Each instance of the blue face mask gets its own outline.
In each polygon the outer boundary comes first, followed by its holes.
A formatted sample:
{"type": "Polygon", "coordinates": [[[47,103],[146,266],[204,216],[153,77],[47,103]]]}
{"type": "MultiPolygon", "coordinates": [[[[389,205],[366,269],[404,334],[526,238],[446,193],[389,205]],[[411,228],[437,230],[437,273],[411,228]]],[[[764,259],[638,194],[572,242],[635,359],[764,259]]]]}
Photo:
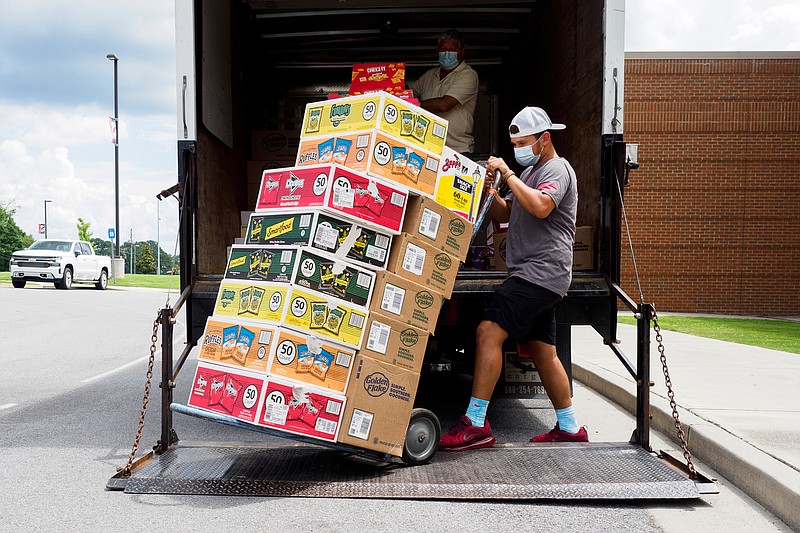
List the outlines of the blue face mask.
{"type": "Polygon", "coordinates": [[[454,68],[458,65],[458,53],[454,51],[441,51],[443,52],[438,52],[439,64],[441,68],[446,70],[450,70],[454,68]]]}
{"type": "Polygon", "coordinates": [[[526,167],[535,165],[538,161],[541,155],[541,153],[537,155],[533,153],[533,145],[539,142],[539,138],[533,144],[521,147],[514,147],[514,153],[516,161],[521,165],[526,167]]]}

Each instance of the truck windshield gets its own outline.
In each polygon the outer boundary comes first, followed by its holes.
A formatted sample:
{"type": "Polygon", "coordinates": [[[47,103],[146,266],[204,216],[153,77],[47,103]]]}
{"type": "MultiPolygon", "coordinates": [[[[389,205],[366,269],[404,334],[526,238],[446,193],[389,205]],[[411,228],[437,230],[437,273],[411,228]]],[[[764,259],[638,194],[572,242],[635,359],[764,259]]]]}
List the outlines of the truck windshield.
{"type": "Polygon", "coordinates": [[[70,251],[71,245],[72,243],[69,241],[41,240],[32,244],[28,249],[35,250],[45,250],[66,252],[70,251]]]}

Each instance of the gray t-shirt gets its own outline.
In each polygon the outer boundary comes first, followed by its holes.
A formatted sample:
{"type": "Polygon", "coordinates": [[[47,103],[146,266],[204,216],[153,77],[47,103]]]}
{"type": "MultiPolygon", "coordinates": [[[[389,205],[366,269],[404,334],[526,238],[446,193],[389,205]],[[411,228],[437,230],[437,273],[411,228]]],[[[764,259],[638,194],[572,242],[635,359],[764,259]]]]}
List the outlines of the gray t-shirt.
{"type": "Polygon", "coordinates": [[[516,276],[561,295],[565,295],[570,285],[572,268],[578,194],[575,172],[565,158],[558,157],[547,161],[535,169],[528,167],[519,178],[526,184],[551,197],[556,206],[546,218],[540,219],[529,213],[514,199],[513,193],[509,192],[505,199],[512,202],[506,246],[506,261],[509,277],[516,276]]]}

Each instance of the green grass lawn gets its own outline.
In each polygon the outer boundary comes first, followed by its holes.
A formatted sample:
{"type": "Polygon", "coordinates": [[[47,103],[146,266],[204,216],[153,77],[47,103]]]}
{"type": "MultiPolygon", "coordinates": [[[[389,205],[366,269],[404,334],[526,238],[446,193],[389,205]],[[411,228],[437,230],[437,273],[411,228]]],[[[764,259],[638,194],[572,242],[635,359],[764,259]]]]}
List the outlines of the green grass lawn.
{"type": "MultiPolygon", "coordinates": [[[[679,316],[675,315],[663,316],[659,315],[659,323],[662,329],[698,336],[800,354],[800,323],[796,322],[780,320],[741,318],[730,318],[679,316]]],[[[626,324],[635,324],[635,318],[628,316],[621,316],[618,322],[626,324]]]]}
{"type": "MultiPolygon", "coordinates": [[[[115,280],[109,278],[109,287],[133,287],[162,288],[166,289],[170,287],[178,293],[180,289],[180,279],[178,275],[170,276],[172,275],[138,274],[125,274],[124,278],[115,280]]],[[[0,272],[0,282],[6,282],[10,284],[10,272],[0,272]]]]}

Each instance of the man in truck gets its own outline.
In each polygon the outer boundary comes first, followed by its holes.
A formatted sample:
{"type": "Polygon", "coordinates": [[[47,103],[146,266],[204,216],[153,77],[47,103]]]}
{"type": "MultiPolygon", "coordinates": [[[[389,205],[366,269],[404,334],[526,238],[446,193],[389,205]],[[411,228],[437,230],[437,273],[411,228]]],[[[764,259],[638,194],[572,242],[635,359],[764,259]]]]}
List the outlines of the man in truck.
{"type": "Polygon", "coordinates": [[[479,82],[477,73],[464,61],[465,49],[463,37],[459,31],[452,29],[442,33],[439,37],[437,46],[439,65],[427,71],[417,80],[409,82],[408,86],[420,100],[421,107],[449,121],[446,143],[448,147],[470,158],[474,148],[474,139],[472,134],[479,82]]]}
{"type": "Polygon", "coordinates": [[[459,451],[493,446],[496,441],[486,416],[490,399],[502,369],[502,344],[510,336],[516,340],[521,353],[531,356],[555,411],[557,422],[551,431],[531,438],[531,442],[588,442],[587,429],[578,424],[571,401],[569,379],[556,353],[556,323],[554,305],[565,295],[570,284],[578,196],[575,172],[565,158],[558,156],[551,136],[553,131],[565,129],[566,125],[553,123],[543,108],[526,107],[511,120],[509,132],[517,162],[526,168],[518,177],[501,158],[490,157],[487,164],[486,191],[496,196],[490,208],[491,217],[500,222],[509,222],[506,246],[507,279],[497,288],[476,332],[476,348],[472,395],[466,413],[440,440],[440,450],[459,451]],[[492,187],[494,176],[498,169],[510,191],[501,199],[492,187]]]}

